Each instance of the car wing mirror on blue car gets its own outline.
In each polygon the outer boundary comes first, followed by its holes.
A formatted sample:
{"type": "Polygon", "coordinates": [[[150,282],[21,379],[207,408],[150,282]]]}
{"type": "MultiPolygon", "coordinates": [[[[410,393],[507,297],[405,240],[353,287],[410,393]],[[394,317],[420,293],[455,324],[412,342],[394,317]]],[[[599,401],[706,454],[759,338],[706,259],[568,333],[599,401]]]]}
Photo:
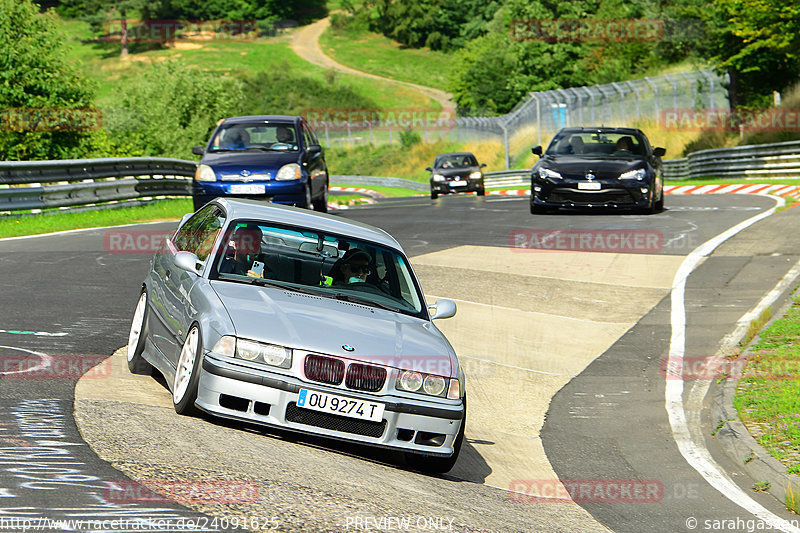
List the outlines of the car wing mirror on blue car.
{"type": "Polygon", "coordinates": [[[192,149],[192,153],[195,155],[203,156],[204,154],[204,150],[203,146],[194,146],[192,149]]]}

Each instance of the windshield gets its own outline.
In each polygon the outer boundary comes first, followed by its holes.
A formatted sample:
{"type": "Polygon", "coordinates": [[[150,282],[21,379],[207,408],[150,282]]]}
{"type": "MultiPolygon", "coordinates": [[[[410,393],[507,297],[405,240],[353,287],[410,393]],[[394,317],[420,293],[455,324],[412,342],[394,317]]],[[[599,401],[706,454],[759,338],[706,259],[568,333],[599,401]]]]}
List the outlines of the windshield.
{"type": "Polygon", "coordinates": [[[211,278],[231,282],[277,285],[289,290],[312,291],[318,294],[426,318],[421,293],[405,257],[395,250],[371,243],[339,236],[275,225],[264,221],[238,220],[230,225],[214,262],[211,278]]]}
{"type": "Polygon", "coordinates": [[[547,150],[546,154],[555,156],[564,155],[573,155],[578,157],[601,158],[642,159],[646,151],[643,144],[637,136],[626,132],[574,132],[560,132],[554,137],[547,150]]]}
{"type": "Polygon", "coordinates": [[[277,151],[299,151],[297,132],[293,124],[275,124],[255,123],[253,124],[233,124],[220,127],[213,138],[211,144],[210,151],[250,150],[277,151]]]}
{"type": "Polygon", "coordinates": [[[434,166],[436,168],[441,168],[445,169],[450,168],[465,168],[478,166],[475,156],[471,154],[448,154],[437,157],[434,166]]]}

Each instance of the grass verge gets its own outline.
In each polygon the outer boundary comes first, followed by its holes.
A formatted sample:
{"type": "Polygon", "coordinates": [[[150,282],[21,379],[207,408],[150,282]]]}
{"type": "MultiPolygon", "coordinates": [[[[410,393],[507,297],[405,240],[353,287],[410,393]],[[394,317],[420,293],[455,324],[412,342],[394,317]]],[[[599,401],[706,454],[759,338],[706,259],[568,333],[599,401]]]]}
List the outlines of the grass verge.
{"type": "Polygon", "coordinates": [[[361,71],[392,79],[414,83],[447,91],[447,79],[453,66],[452,57],[445,53],[422,48],[403,48],[401,44],[385,37],[359,28],[350,27],[338,28],[330,27],[321,35],[320,44],[323,52],[342,64],[361,71]]]}
{"type": "Polygon", "coordinates": [[[145,205],[76,213],[64,212],[54,212],[33,216],[11,216],[0,218],[0,238],[40,234],[77,229],[98,227],[113,226],[163,220],[178,220],[186,213],[193,211],[191,199],[170,199],[157,201],[145,205]]]}
{"type": "Polygon", "coordinates": [[[795,295],[791,307],[784,316],[776,320],[760,333],[757,342],[750,347],[747,362],[734,399],[734,406],[750,432],[767,451],[785,465],[790,473],[800,474],[800,295],[795,295]]]}

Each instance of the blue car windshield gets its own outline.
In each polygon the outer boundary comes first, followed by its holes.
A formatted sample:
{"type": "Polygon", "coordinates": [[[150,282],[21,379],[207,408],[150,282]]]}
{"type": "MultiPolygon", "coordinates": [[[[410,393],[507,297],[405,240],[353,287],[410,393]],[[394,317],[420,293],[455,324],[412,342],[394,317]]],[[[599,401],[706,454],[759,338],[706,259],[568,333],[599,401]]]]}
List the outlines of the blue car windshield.
{"type": "Polygon", "coordinates": [[[425,316],[421,291],[406,258],[396,250],[376,244],[343,236],[281,226],[266,221],[238,220],[230,224],[214,261],[211,278],[232,282],[247,282],[254,285],[265,284],[282,286],[289,290],[312,291],[318,294],[421,317],[425,316]]]}
{"type": "Polygon", "coordinates": [[[256,151],[299,151],[299,145],[297,132],[294,124],[255,123],[251,124],[239,124],[223,125],[216,131],[209,148],[210,152],[247,150],[256,151]]]}

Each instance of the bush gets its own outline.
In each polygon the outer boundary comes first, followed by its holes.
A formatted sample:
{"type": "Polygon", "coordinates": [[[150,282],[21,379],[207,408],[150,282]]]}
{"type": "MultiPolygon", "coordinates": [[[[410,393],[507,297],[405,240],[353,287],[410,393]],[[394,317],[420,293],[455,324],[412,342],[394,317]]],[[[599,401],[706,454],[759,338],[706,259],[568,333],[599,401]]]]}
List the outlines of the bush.
{"type": "Polygon", "coordinates": [[[422,139],[420,134],[411,130],[410,127],[405,130],[400,131],[399,134],[401,145],[404,148],[409,148],[415,145],[420,143],[422,139]]]}
{"type": "Polygon", "coordinates": [[[231,77],[221,76],[193,67],[189,67],[178,61],[165,61],[142,68],[139,76],[133,77],[123,86],[119,99],[119,105],[107,111],[108,118],[106,125],[112,142],[119,146],[133,146],[145,155],[184,158],[190,156],[192,146],[204,144],[219,119],[236,114],[243,100],[243,91],[241,82],[231,77]]]}

